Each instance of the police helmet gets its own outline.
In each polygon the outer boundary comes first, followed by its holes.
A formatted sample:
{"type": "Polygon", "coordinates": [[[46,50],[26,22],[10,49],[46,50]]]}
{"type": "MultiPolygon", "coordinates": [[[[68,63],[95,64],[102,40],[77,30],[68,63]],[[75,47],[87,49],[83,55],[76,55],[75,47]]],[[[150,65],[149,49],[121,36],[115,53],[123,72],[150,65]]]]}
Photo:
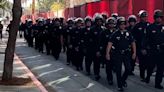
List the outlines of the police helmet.
{"type": "Polygon", "coordinates": [[[110,17],[106,20],[106,24],[116,24],[116,19],[114,17],[110,17]]]}
{"type": "Polygon", "coordinates": [[[92,22],[92,17],[90,16],[86,16],[84,20],[85,20],[85,23],[89,21],[92,22]]]}
{"type": "Polygon", "coordinates": [[[80,18],[80,17],[74,20],[76,21],[74,22],[79,23],[84,23],[84,22],[83,18],[80,18]]]}
{"type": "Polygon", "coordinates": [[[163,16],[163,11],[158,9],[154,11],[154,18],[163,17],[164,15],[163,16]]]}
{"type": "Polygon", "coordinates": [[[67,21],[68,24],[73,24],[74,22],[74,20],[72,18],[68,18],[67,21]]]}
{"type": "Polygon", "coordinates": [[[128,22],[137,22],[137,17],[134,15],[130,15],[128,18],[128,22]]]}
{"type": "Polygon", "coordinates": [[[118,16],[118,13],[113,13],[112,12],[111,17],[114,17],[116,20],[118,16]]]}
{"type": "Polygon", "coordinates": [[[147,17],[148,15],[147,11],[145,10],[140,10],[138,14],[140,18],[143,17],[147,17]]]}
{"type": "Polygon", "coordinates": [[[126,21],[125,17],[119,17],[117,21],[117,25],[125,24],[126,26],[126,21]]]}
{"type": "Polygon", "coordinates": [[[106,12],[104,12],[102,13],[101,14],[104,19],[107,19],[108,18],[108,14],[106,12]]]}
{"type": "Polygon", "coordinates": [[[60,19],[59,18],[55,18],[54,22],[55,21],[56,23],[56,21],[60,22],[60,19]]]}
{"type": "Polygon", "coordinates": [[[101,14],[97,13],[94,15],[94,20],[95,22],[99,20],[102,20],[103,22],[103,16],[101,14]]]}

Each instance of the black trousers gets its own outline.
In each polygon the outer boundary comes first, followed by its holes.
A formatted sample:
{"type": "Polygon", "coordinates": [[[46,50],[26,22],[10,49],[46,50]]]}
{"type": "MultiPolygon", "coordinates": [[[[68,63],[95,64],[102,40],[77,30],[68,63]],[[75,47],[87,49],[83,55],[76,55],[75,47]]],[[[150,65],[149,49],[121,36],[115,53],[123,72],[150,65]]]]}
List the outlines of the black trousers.
{"type": "Polygon", "coordinates": [[[67,54],[67,63],[68,63],[71,64],[69,63],[73,64],[73,60],[72,62],[73,58],[73,50],[72,49],[67,47],[66,56],[67,54]]]}
{"type": "Polygon", "coordinates": [[[155,67],[157,67],[155,79],[155,85],[157,85],[157,86],[161,84],[163,76],[164,70],[164,60],[163,62],[164,58],[164,52],[157,52],[157,53],[153,51],[153,52],[150,53],[150,61],[148,65],[148,74],[146,79],[149,80],[150,80],[150,76],[151,76],[155,67]]]}
{"type": "Polygon", "coordinates": [[[141,79],[145,79],[145,73],[147,70],[148,69],[149,57],[148,55],[143,55],[141,54],[143,53],[139,52],[137,54],[139,61],[139,65],[140,73],[140,77],[141,79]]]}
{"type": "Polygon", "coordinates": [[[2,31],[0,31],[0,38],[2,39],[3,38],[2,31]]]}
{"type": "Polygon", "coordinates": [[[79,51],[74,50],[74,60],[73,61],[78,71],[79,69],[82,70],[83,70],[83,60],[84,56],[82,52],[82,51],[79,50],[79,51]]]}
{"type": "Polygon", "coordinates": [[[85,64],[86,72],[90,74],[91,66],[93,61],[94,55],[93,57],[93,53],[90,53],[92,52],[87,50],[86,56],[85,59],[85,64]]]}
{"type": "Polygon", "coordinates": [[[129,73],[131,69],[131,65],[130,64],[131,60],[131,56],[130,53],[121,54],[119,53],[114,53],[112,58],[114,59],[112,59],[114,63],[113,63],[115,67],[117,79],[117,84],[119,88],[123,86],[123,83],[125,83],[127,78],[128,78],[129,73]],[[122,76],[122,64],[124,64],[125,70],[122,76]]]}
{"type": "Polygon", "coordinates": [[[106,68],[107,80],[109,81],[113,81],[113,72],[112,74],[113,66],[113,61],[111,59],[110,61],[106,60],[106,68]]]}
{"type": "Polygon", "coordinates": [[[59,57],[61,50],[61,44],[59,43],[54,43],[56,42],[52,43],[52,54],[55,58],[57,61],[59,58],[59,57]]]}
{"type": "Polygon", "coordinates": [[[46,47],[46,52],[48,56],[51,52],[51,46],[49,38],[48,40],[47,38],[44,42],[46,47]]]}
{"type": "MultiPolygon", "coordinates": [[[[98,56],[94,55],[93,63],[94,67],[93,66],[94,70],[94,74],[97,76],[99,76],[100,72],[100,66],[102,58],[102,56],[96,57],[98,56]]],[[[96,53],[95,52],[95,54],[96,54],[96,53]]]]}
{"type": "Polygon", "coordinates": [[[27,38],[28,45],[29,47],[33,47],[33,37],[29,36],[27,38]]]}

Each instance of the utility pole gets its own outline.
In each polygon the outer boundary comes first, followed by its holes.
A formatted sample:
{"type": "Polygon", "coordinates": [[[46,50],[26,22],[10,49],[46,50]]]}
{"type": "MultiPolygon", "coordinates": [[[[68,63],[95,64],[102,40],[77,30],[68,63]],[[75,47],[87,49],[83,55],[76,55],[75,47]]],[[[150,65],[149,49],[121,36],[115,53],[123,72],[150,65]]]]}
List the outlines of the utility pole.
{"type": "MultiPolygon", "coordinates": [[[[57,17],[59,17],[59,7],[57,7],[57,17]]],[[[57,0],[58,5],[59,4],[59,0],[57,0]]]]}

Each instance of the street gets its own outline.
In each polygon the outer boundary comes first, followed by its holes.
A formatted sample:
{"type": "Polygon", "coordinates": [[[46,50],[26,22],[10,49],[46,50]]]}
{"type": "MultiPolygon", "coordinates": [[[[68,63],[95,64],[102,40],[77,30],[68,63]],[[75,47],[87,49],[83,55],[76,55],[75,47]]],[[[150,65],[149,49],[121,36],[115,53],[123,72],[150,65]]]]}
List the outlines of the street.
{"type": "MultiPolygon", "coordinates": [[[[38,52],[33,48],[28,47],[24,39],[18,39],[17,42],[16,49],[16,53],[23,62],[34,74],[48,90],[50,92],[54,92],[55,89],[58,92],[117,92],[116,79],[115,79],[114,80],[114,84],[113,86],[109,86],[106,80],[106,76],[105,69],[102,68],[101,71],[101,78],[98,82],[94,81],[94,78],[92,74],[90,77],[89,77],[85,75],[85,72],[79,72],[74,69],[73,66],[67,66],[66,63],[65,53],[61,53],[60,58],[57,62],[52,56],[45,55],[47,54],[42,54],[38,52]]],[[[150,84],[147,84],[140,81],[139,75],[138,66],[136,66],[135,73],[137,75],[133,76],[130,76],[128,79],[128,88],[125,89],[125,92],[163,92],[164,90],[158,90],[154,88],[154,75],[151,79],[151,80],[150,84]]],[[[115,77],[115,75],[114,73],[114,79],[115,77]]]]}

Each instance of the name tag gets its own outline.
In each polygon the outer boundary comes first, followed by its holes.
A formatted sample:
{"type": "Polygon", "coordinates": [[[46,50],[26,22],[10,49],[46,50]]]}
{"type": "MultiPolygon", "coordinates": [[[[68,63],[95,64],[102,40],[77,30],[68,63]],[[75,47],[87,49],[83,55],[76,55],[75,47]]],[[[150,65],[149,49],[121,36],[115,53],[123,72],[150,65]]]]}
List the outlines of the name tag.
{"type": "Polygon", "coordinates": [[[152,33],[156,33],[156,30],[153,30],[152,33]]]}
{"type": "Polygon", "coordinates": [[[116,37],[117,40],[120,40],[120,37],[116,37]]]}
{"type": "Polygon", "coordinates": [[[138,30],[142,30],[141,26],[139,29],[138,27],[138,30]]]}

